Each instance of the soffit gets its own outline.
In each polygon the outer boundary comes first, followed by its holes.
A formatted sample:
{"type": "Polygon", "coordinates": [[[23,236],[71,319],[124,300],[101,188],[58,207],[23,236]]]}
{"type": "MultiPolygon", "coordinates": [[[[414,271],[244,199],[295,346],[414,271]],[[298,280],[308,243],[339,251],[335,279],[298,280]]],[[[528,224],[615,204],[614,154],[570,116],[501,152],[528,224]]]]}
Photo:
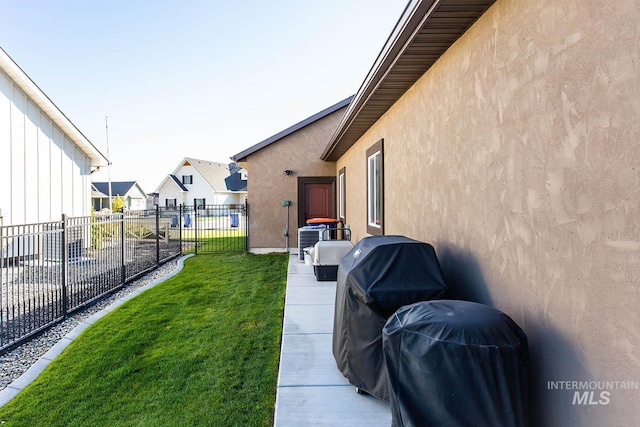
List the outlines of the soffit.
{"type": "Polygon", "coordinates": [[[496,0],[429,0],[427,1],[411,1],[407,7],[350,106],[347,110],[322,156],[322,160],[335,161],[343,154],[403,95],[496,0]]]}

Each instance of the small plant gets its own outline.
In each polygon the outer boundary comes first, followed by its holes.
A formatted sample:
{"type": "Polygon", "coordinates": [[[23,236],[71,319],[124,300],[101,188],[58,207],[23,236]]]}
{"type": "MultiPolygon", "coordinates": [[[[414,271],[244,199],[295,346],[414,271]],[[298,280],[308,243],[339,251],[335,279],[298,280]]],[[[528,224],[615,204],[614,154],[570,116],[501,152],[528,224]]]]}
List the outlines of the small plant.
{"type": "Polygon", "coordinates": [[[124,210],[125,205],[125,201],[123,197],[119,195],[117,195],[114,199],[112,203],[112,209],[113,213],[122,213],[124,210]]]}
{"type": "Polygon", "coordinates": [[[103,234],[101,225],[97,223],[95,210],[92,206],[91,213],[91,247],[95,249],[102,249],[102,242],[103,234]]]}

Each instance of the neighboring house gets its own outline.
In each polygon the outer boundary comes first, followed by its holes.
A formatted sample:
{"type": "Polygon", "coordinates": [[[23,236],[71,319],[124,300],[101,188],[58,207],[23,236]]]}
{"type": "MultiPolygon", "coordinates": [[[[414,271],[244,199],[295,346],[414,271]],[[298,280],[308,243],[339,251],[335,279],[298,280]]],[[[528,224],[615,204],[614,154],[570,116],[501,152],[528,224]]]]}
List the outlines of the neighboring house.
{"type": "Polygon", "coordinates": [[[347,98],[255,145],[233,156],[232,159],[245,167],[251,175],[248,185],[249,221],[249,251],[258,252],[284,251],[289,247],[297,247],[297,229],[306,224],[307,219],[317,217],[336,217],[335,193],[336,189],[335,164],[320,160],[320,155],[352,98],[347,98]],[[290,201],[290,206],[284,206],[283,201],[290,201]]]}
{"type": "MultiPolygon", "coordinates": [[[[123,182],[111,182],[111,194],[112,200],[117,196],[123,197],[125,203],[123,208],[128,211],[141,210],[145,210],[147,206],[147,195],[136,181],[127,181],[123,182]]],[[[96,212],[105,208],[110,210],[109,197],[109,182],[93,182],[92,201],[93,208],[96,212]]]]}
{"type": "Polygon", "coordinates": [[[71,216],[88,216],[91,211],[91,172],[108,161],[9,56],[0,47],[0,183],[0,225],[11,225],[61,220],[62,213],[71,216]]]}
{"type": "Polygon", "coordinates": [[[453,298],[470,299],[496,307],[513,318],[528,334],[530,354],[530,426],[571,426],[637,425],[640,375],[640,103],[640,8],[636,0],[621,0],[611,4],[593,0],[487,1],[411,1],[322,154],[345,184],[338,191],[338,203],[344,202],[344,215],[353,232],[354,241],[373,234],[405,235],[434,245],[453,298]]]}
{"type": "Polygon", "coordinates": [[[162,207],[176,207],[182,205],[197,206],[231,204],[244,204],[247,192],[247,173],[243,168],[234,163],[226,164],[191,158],[184,158],[172,173],[165,178],[156,191],[158,204],[162,207]]]}
{"type": "Polygon", "coordinates": [[[155,209],[156,206],[159,206],[159,195],[157,192],[147,193],[146,204],[146,209],[149,210],[155,209]]]}

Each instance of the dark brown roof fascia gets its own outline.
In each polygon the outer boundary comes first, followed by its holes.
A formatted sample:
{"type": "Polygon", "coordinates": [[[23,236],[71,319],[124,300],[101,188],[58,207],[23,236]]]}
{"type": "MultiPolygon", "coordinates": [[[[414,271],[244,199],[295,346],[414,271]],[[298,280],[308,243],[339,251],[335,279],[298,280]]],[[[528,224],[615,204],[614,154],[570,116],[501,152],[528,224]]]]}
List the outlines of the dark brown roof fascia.
{"type": "Polygon", "coordinates": [[[338,126],[321,157],[325,161],[335,161],[341,156],[406,92],[473,23],[493,4],[496,0],[411,0],[408,4],[338,126]]]}
{"type": "Polygon", "coordinates": [[[353,100],[353,95],[311,116],[276,134],[266,139],[231,157],[232,160],[236,162],[245,162],[247,157],[252,154],[281,139],[333,113],[338,110],[347,106],[353,100]]]}

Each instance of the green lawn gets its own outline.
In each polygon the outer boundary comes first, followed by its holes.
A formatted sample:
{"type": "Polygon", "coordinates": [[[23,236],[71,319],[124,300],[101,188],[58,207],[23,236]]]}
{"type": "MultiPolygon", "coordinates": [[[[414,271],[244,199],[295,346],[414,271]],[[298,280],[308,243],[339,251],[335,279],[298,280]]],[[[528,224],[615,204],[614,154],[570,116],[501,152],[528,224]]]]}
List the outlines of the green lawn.
{"type": "MultiPolygon", "coordinates": [[[[195,244],[197,241],[198,250],[204,252],[230,252],[228,251],[242,252],[246,252],[246,236],[245,229],[217,229],[213,230],[201,229],[197,230],[197,235],[195,229],[186,229],[182,230],[183,249],[183,253],[195,253],[195,244]]],[[[177,240],[179,237],[175,229],[173,238],[177,240]]]]}
{"type": "MultiPolygon", "coordinates": [[[[246,241],[245,236],[225,236],[227,237],[201,238],[197,239],[198,250],[200,253],[205,252],[246,252],[246,241]]],[[[195,253],[195,243],[187,239],[183,239],[183,253],[195,253]]]]}
{"type": "MultiPolygon", "coordinates": [[[[199,229],[190,228],[186,229],[182,229],[182,236],[183,240],[194,240],[197,232],[198,239],[207,238],[216,238],[239,237],[244,237],[246,234],[244,229],[240,228],[216,229],[199,229]]],[[[178,230],[173,230],[172,232],[177,236],[178,230]]]]}
{"type": "Polygon", "coordinates": [[[186,260],[184,268],[179,274],[131,300],[90,327],[55,360],[36,381],[0,410],[0,424],[8,426],[270,426],[273,422],[287,267],[287,255],[213,254],[196,256],[186,260]]]}

